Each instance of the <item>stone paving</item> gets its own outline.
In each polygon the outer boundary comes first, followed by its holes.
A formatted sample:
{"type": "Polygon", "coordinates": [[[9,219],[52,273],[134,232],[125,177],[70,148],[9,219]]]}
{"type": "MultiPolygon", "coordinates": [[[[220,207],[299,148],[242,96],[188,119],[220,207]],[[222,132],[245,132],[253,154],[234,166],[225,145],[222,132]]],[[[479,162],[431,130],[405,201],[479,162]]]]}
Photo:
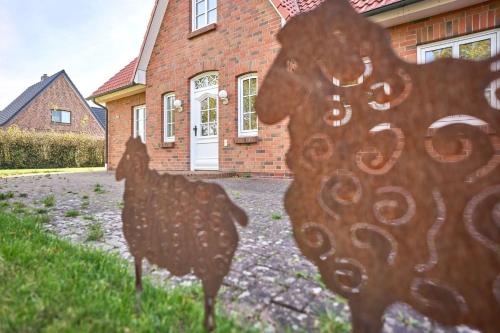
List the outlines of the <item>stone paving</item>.
{"type": "MultiPolygon", "coordinates": [[[[346,323],[349,319],[349,309],[345,301],[324,288],[315,267],[302,256],[295,245],[292,234],[290,221],[283,208],[282,199],[290,180],[250,179],[229,178],[215,181],[224,186],[231,198],[248,212],[250,219],[248,228],[240,228],[240,245],[233,262],[231,273],[226,279],[219,295],[219,309],[233,315],[259,331],[270,332],[298,331],[321,332],[321,317],[346,323]]],[[[82,243],[118,254],[127,260],[132,261],[122,234],[120,217],[124,184],[114,181],[114,173],[102,173],[38,175],[0,179],[0,192],[12,191],[17,194],[14,201],[21,201],[32,207],[44,207],[40,200],[53,194],[57,202],[50,212],[52,219],[46,226],[49,231],[76,243],[82,243]],[[94,242],[87,241],[90,226],[96,220],[103,225],[104,239],[94,242]],[[73,218],[64,217],[69,210],[78,210],[82,215],[73,218]],[[95,191],[96,184],[100,184],[102,191],[95,191]],[[27,197],[20,197],[25,192],[27,197]]],[[[465,327],[446,329],[433,324],[404,304],[395,304],[386,312],[384,332],[474,332],[465,327]]],[[[182,278],[173,277],[166,271],[144,263],[145,272],[159,285],[190,285],[197,282],[193,275],[182,278]]]]}

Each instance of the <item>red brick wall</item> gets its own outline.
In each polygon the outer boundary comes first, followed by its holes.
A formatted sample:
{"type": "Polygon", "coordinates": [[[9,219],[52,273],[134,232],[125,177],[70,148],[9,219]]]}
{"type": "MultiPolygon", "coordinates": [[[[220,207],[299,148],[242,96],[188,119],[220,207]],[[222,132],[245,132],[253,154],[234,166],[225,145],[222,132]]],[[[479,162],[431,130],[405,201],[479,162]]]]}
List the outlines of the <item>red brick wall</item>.
{"type": "Polygon", "coordinates": [[[412,22],[395,27],[389,29],[395,51],[399,55],[404,59],[410,62],[417,62],[417,46],[429,43],[456,37],[494,28],[500,26],[500,0],[492,0],[474,6],[412,22]]]}
{"type": "Polygon", "coordinates": [[[93,115],[74,90],[64,76],[60,76],[44,91],[21,112],[4,126],[7,127],[14,125],[24,129],[30,129],[40,131],[51,131],[62,132],[83,133],[95,136],[104,137],[105,131],[99,124],[93,115]],[[71,124],[64,124],[52,123],[51,109],[58,109],[71,111],[71,124]]]}
{"type": "Polygon", "coordinates": [[[237,136],[237,76],[251,72],[257,72],[260,84],[279,49],[279,45],[275,40],[275,36],[280,28],[280,18],[268,0],[245,0],[241,1],[218,1],[218,16],[217,29],[188,40],[188,35],[191,31],[190,1],[170,1],[164,19],[147,71],[147,144],[152,156],[152,167],[163,170],[190,170],[190,78],[207,71],[219,71],[219,89],[226,89],[229,94],[229,104],[219,106],[219,165],[221,171],[231,171],[281,174],[285,172],[284,153],[287,149],[286,125],[270,126],[259,125],[260,143],[243,145],[233,143],[237,136]],[[159,147],[163,140],[162,95],[168,92],[175,92],[177,98],[183,101],[184,112],[176,114],[175,132],[176,138],[175,147],[167,149],[159,147]],[[224,140],[228,140],[229,147],[223,147],[224,140]]]}
{"type": "MultiPolygon", "coordinates": [[[[238,145],[234,143],[237,133],[237,79],[239,75],[251,72],[257,72],[260,84],[279,49],[275,36],[280,27],[280,18],[267,0],[245,0],[236,2],[219,1],[217,29],[192,39],[187,38],[191,30],[190,1],[170,1],[150,62],[147,75],[147,145],[152,158],[152,167],[161,170],[190,170],[190,83],[189,79],[202,72],[217,70],[219,74],[219,88],[228,90],[230,103],[219,107],[219,156],[220,170],[225,171],[251,172],[268,175],[281,176],[289,172],[284,162],[289,140],[285,123],[275,126],[259,125],[259,136],[261,140],[258,144],[238,145]],[[174,148],[160,148],[163,138],[162,96],[168,92],[175,92],[177,98],[183,101],[184,112],[176,114],[176,142],[174,148]],[[229,141],[229,148],[222,147],[225,139],[229,141]]],[[[401,25],[389,29],[396,53],[407,61],[416,62],[418,45],[498,27],[500,23],[500,0],[492,0],[479,5],[401,25]]],[[[110,116],[110,166],[115,166],[122,154],[124,142],[131,132],[131,106],[144,103],[144,97],[142,93],[135,101],[131,98],[109,104],[110,116]],[[114,119],[113,115],[122,115],[126,118],[114,119]]]]}
{"type": "Polygon", "coordinates": [[[108,167],[115,170],[125,150],[125,144],[132,134],[132,126],[133,108],[136,106],[144,105],[146,100],[145,93],[141,93],[133,96],[124,98],[107,103],[108,113],[108,167]]]}

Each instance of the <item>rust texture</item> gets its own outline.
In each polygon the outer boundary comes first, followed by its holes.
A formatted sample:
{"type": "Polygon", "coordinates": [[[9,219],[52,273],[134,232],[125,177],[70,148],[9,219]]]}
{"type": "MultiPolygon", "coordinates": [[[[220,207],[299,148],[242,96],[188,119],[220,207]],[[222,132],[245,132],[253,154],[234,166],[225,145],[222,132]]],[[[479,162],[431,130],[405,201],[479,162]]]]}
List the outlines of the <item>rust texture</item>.
{"type": "Polygon", "coordinates": [[[220,185],[198,181],[193,182],[180,175],[159,174],[148,167],[149,159],[146,147],[139,139],[129,139],[125,153],[116,170],[116,180],[125,179],[124,207],[122,215],[124,235],[126,239],[131,253],[135,259],[136,275],[136,289],[139,295],[142,290],[141,276],[143,258],[151,263],[167,269],[175,276],[183,276],[193,272],[202,282],[205,295],[205,328],[212,331],[215,326],[215,316],[214,311],[215,299],[224,278],[228,274],[235,250],[238,244],[238,237],[235,221],[242,226],[247,226],[248,218],[244,211],[234,204],[220,185]]]}
{"type": "Polygon", "coordinates": [[[497,87],[500,82],[500,57],[478,62],[448,59],[422,65],[406,63],[394,54],[387,31],[355,13],[346,1],[329,0],[315,10],[292,19],[278,35],[282,49],[261,87],[256,105],[260,122],[275,124],[289,117],[290,149],[287,155],[287,162],[294,175],[294,181],[286,195],[285,206],[292,220],[295,239],[303,254],[317,266],[327,287],[349,299],[354,332],[376,332],[381,330],[383,312],[394,302],[404,302],[443,325],[463,324],[491,333],[500,331],[500,141],[499,136],[500,114],[497,87]],[[456,115],[466,115],[477,118],[474,123],[456,115]],[[455,122],[444,122],[448,116],[455,116],[455,122]],[[493,94],[486,99],[491,85],[493,94]]]}

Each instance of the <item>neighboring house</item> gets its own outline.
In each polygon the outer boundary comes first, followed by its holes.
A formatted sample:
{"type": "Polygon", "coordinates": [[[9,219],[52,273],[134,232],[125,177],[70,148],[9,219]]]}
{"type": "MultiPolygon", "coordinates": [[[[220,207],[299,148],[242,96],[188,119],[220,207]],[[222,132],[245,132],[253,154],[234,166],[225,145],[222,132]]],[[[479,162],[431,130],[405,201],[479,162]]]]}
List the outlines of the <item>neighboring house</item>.
{"type": "MultiPolygon", "coordinates": [[[[91,98],[98,103],[106,104],[108,111],[108,162],[111,169],[115,168],[125,149],[125,142],[131,135],[142,137],[147,145],[153,168],[160,170],[209,170],[251,172],[263,175],[283,176],[288,174],[285,157],[289,141],[285,122],[271,127],[258,122],[254,107],[255,96],[280,47],[275,38],[277,33],[290,17],[318,6],[323,1],[305,0],[265,0],[231,1],[209,0],[175,1],[157,0],[139,57],[133,61],[96,91],[91,98]]],[[[471,59],[480,59],[497,54],[499,45],[500,0],[350,0],[353,7],[359,12],[388,29],[396,53],[409,62],[427,63],[439,57],[450,56],[471,59]]]]}
{"type": "Polygon", "coordinates": [[[82,133],[101,137],[105,137],[105,110],[99,108],[91,109],[87,103],[64,70],[50,76],[44,75],[39,82],[29,87],[0,113],[0,128],[4,129],[12,126],[16,126],[20,128],[38,131],[52,131],[61,132],[82,133]]]}

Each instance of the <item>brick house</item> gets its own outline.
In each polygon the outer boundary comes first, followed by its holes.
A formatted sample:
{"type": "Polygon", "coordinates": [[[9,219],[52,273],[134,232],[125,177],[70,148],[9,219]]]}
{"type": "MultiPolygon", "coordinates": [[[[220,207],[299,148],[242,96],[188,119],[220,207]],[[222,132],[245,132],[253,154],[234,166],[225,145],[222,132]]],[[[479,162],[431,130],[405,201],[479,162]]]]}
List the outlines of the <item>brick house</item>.
{"type": "Polygon", "coordinates": [[[101,108],[91,108],[71,80],[64,70],[50,76],[44,75],[39,82],[29,87],[2,111],[0,111],[0,129],[16,126],[20,128],[38,131],[49,131],[78,133],[101,137],[105,137],[105,110],[101,108]]]}
{"type": "MultiPolygon", "coordinates": [[[[132,135],[142,137],[148,148],[153,168],[168,171],[213,170],[237,172],[250,172],[262,175],[279,176],[289,175],[284,159],[288,144],[287,123],[271,126],[260,124],[253,108],[253,102],[259,86],[279,49],[275,36],[278,31],[291,17],[316,7],[323,1],[315,0],[251,0],[237,1],[193,0],[175,1],[157,0],[139,56],[90,96],[95,101],[106,105],[108,112],[108,162],[111,169],[115,168],[123,153],[126,140],[132,135]]],[[[500,0],[349,0],[357,11],[388,29],[396,54],[410,62],[426,63],[441,57],[454,57],[480,59],[497,54],[500,43],[500,0]]]]}

